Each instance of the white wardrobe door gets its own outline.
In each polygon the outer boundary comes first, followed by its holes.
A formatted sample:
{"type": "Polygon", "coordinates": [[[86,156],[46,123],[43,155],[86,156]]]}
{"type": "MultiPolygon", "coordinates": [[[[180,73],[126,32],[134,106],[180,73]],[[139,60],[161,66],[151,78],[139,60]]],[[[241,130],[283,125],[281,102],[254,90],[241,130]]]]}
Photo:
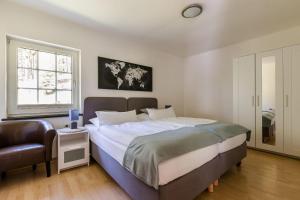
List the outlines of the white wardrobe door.
{"type": "Polygon", "coordinates": [[[256,147],[259,148],[277,152],[283,152],[283,85],[283,68],[282,53],[282,49],[279,49],[261,53],[256,55],[256,96],[257,94],[256,103],[256,147]]]}
{"type": "Polygon", "coordinates": [[[251,130],[251,139],[249,143],[248,141],[248,146],[255,147],[255,55],[246,56],[234,59],[234,80],[233,84],[234,88],[233,87],[234,93],[233,99],[234,113],[234,122],[243,126],[251,130]]]}
{"type": "Polygon", "coordinates": [[[300,156],[300,46],[289,47],[284,49],[284,85],[285,103],[284,112],[285,116],[284,123],[284,152],[296,156],[300,156]]]}

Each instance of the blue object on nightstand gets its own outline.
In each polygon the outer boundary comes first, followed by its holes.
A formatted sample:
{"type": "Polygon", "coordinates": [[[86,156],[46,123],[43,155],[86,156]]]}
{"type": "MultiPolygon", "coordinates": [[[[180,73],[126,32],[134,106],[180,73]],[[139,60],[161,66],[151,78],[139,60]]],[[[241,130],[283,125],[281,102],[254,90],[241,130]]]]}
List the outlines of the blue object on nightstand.
{"type": "Polygon", "coordinates": [[[79,110],[77,109],[70,109],[69,112],[69,118],[71,122],[70,127],[72,129],[77,129],[77,122],[79,119],[79,110]]]}

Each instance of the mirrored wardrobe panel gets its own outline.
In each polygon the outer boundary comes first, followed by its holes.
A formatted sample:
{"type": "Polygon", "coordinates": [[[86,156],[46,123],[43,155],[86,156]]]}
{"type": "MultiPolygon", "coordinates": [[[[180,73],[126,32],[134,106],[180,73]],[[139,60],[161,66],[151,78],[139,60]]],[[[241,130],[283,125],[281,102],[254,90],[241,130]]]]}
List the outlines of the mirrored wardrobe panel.
{"type": "Polygon", "coordinates": [[[262,142],[266,144],[273,145],[277,144],[276,143],[276,119],[275,121],[276,113],[276,61],[275,56],[271,56],[267,57],[262,57],[261,72],[262,70],[262,80],[261,85],[262,89],[261,98],[262,106],[261,104],[261,109],[262,125],[261,123],[262,131],[262,142]]]}
{"type": "Polygon", "coordinates": [[[282,49],[278,49],[280,50],[275,50],[258,54],[256,58],[256,107],[257,105],[256,114],[256,144],[258,148],[262,148],[268,150],[282,152],[283,148],[283,78],[282,49]]]}

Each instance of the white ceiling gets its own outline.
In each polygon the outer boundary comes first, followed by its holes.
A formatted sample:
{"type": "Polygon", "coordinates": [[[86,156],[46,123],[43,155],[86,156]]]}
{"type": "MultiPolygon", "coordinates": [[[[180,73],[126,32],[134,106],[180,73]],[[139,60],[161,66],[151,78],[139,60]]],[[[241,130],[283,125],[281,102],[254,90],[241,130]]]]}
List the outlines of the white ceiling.
{"type": "Polygon", "coordinates": [[[90,26],[99,30],[111,31],[120,34],[126,35],[155,46],[161,49],[177,55],[183,56],[190,55],[217,48],[288,28],[300,24],[300,0],[193,0],[195,1],[187,0],[14,0],[16,2],[48,12],[52,14],[67,18],[73,21],[90,26]],[[200,3],[204,9],[203,13],[199,17],[192,19],[185,19],[181,17],[181,13],[182,9],[192,3],[200,3]]]}

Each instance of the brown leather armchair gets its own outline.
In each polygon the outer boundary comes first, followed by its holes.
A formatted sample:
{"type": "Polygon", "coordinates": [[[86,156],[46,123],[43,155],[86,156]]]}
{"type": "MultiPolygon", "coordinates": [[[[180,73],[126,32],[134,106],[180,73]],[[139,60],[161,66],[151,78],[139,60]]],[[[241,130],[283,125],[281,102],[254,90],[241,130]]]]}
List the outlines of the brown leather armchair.
{"type": "Polygon", "coordinates": [[[50,162],[52,158],[52,148],[53,140],[56,134],[56,132],[52,125],[49,122],[41,120],[36,120],[32,121],[18,121],[0,122],[0,172],[5,176],[5,172],[11,169],[32,165],[35,171],[36,164],[44,162],[46,163],[46,167],[47,177],[51,176],[50,162]]]}

